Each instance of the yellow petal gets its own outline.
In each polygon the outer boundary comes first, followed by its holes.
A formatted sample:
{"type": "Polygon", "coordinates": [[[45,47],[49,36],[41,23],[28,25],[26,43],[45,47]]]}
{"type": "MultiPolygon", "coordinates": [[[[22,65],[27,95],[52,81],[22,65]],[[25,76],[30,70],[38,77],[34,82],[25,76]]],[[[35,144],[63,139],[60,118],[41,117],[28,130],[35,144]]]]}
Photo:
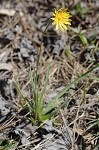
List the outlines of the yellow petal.
{"type": "Polygon", "coordinates": [[[52,12],[53,16],[55,16],[55,13],[52,12]]]}
{"type": "Polygon", "coordinates": [[[70,24],[72,23],[68,22],[63,23],[65,24],[72,25],[70,24]]]}
{"type": "Polygon", "coordinates": [[[54,11],[56,14],[56,9],[54,7],[54,11]]]}
{"type": "Polygon", "coordinates": [[[66,25],[62,24],[61,25],[62,27],[67,30],[67,29],[66,25]]]}
{"type": "Polygon", "coordinates": [[[62,25],[60,23],[60,27],[63,32],[64,30],[64,29],[62,25]]]}
{"type": "Polygon", "coordinates": [[[55,20],[55,18],[50,18],[53,20],[55,20]]]}
{"type": "Polygon", "coordinates": [[[56,30],[58,30],[58,24],[56,24],[56,30]]]}
{"type": "Polygon", "coordinates": [[[53,23],[53,25],[57,23],[53,22],[52,25],[53,23]]]}

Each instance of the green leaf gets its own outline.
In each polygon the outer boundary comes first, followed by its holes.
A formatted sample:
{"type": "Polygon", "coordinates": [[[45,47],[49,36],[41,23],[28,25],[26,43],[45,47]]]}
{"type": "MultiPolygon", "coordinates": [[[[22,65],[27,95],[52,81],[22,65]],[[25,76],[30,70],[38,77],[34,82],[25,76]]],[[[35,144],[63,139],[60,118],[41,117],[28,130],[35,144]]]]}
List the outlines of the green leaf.
{"type": "Polygon", "coordinates": [[[86,35],[80,34],[79,37],[81,41],[84,46],[88,44],[87,38],[84,36],[86,35]]]}
{"type": "Polygon", "coordinates": [[[59,112],[59,110],[63,108],[65,105],[67,101],[66,101],[62,103],[59,107],[52,111],[52,116],[58,112],[59,112]]]}
{"type": "Polygon", "coordinates": [[[45,115],[41,115],[39,119],[39,121],[42,121],[40,122],[50,119],[52,116],[52,112],[49,113],[45,115]]]}
{"type": "MultiPolygon", "coordinates": [[[[46,105],[45,109],[43,109],[43,114],[46,114],[51,110],[56,107],[56,103],[62,95],[68,91],[71,87],[71,86],[84,77],[89,73],[91,72],[98,67],[99,67],[99,64],[96,65],[88,70],[88,71],[81,75],[72,82],[62,90],[59,94],[46,105]]],[[[67,101],[67,100],[66,99],[66,101],[67,101]]]]}
{"type": "Polygon", "coordinates": [[[16,88],[20,96],[21,97],[22,97],[24,101],[25,101],[27,106],[28,106],[28,110],[29,109],[32,114],[34,110],[32,105],[30,101],[27,99],[28,98],[24,96],[19,87],[17,83],[15,82],[17,81],[13,81],[16,88]]]}
{"type": "MultiPolygon", "coordinates": [[[[42,111],[42,103],[44,95],[46,91],[46,87],[48,82],[49,75],[50,67],[48,64],[47,74],[46,72],[46,77],[44,85],[44,87],[41,94],[39,103],[39,107],[40,111],[42,111]]],[[[40,113],[41,113],[42,112],[40,112],[40,113]]]]}
{"type": "Polygon", "coordinates": [[[35,106],[35,112],[37,107],[38,107],[38,93],[36,88],[37,80],[37,72],[38,71],[34,70],[34,77],[32,77],[32,72],[30,67],[30,73],[31,83],[33,91],[34,98],[35,106]]]}
{"type": "Polygon", "coordinates": [[[28,97],[25,97],[25,101],[28,108],[31,114],[32,114],[36,111],[33,110],[35,110],[33,106],[32,102],[31,102],[26,98],[28,97]]]}
{"type": "Polygon", "coordinates": [[[14,140],[8,140],[6,144],[4,145],[3,141],[0,141],[0,150],[9,150],[14,148],[15,142],[14,140]]]}
{"type": "Polygon", "coordinates": [[[98,81],[99,81],[99,78],[95,76],[94,76],[90,78],[98,81]]]}
{"type": "Polygon", "coordinates": [[[18,85],[16,81],[13,81],[14,84],[16,88],[18,93],[19,93],[20,97],[22,97],[25,101],[25,98],[18,85]]]}
{"type": "Polygon", "coordinates": [[[94,126],[99,126],[99,119],[97,119],[92,123],[90,123],[92,124],[88,127],[86,131],[90,129],[96,127],[94,126]]]}

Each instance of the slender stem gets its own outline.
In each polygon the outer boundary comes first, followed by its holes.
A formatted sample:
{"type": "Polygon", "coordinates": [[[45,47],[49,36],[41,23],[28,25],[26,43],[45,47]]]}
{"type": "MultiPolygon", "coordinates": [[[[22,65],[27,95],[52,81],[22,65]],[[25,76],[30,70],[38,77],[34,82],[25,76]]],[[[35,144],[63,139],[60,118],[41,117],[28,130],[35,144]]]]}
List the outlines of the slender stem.
{"type": "MultiPolygon", "coordinates": [[[[49,19],[45,29],[42,35],[41,42],[40,43],[40,47],[37,57],[38,55],[37,62],[37,67],[36,65],[37,69],[36,67],[36,72],[37,73],[39,64],[41,51],[42,51],[43,40],[44,34],[45,36],[46,31],[48,28],[50,24],[50,19],[49,19]]],[[[39,114],[38,109],[35,117],[36,117],[36,120],[39,120],[40,118],[37,119],[37,117],[40,117],[37,115],[42,115],[40,114],[39,114]]],[[[38,104],[39,102],[39,98],[37,98],[38,103],[37,101],[38,104]]],[[[36,74],[36,78],[37,76],[37,74],[36,74]]],[[[35,105],[35,107],[36,107],[36,106],[35,105]]],[[[37,107],[38,107],[38,106],[37,105],[37,107]]],[[[42,109],[42,106],[41,107],[42,109]]]]}
{"type": "Polygon", "coordinates": [[[49,19],[46,27],[42,35],[40,46],[40,49],[38,54],[37,63],[37,71],[38,69],[39,62],[40,56],[40,54],[42,50],[43,40],[44,34],[45,36],[46,31],[48,28],[50,24],[50,19],[49,19]]]}

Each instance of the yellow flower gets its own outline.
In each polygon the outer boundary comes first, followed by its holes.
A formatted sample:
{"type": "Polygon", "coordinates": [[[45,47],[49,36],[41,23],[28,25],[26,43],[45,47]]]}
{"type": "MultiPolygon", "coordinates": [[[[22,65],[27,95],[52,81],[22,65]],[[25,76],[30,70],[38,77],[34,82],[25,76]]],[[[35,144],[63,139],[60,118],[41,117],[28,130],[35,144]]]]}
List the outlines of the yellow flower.
{"type": "Polygon", "coordinates": [[[70,21],[71,23],[71,19],[69,19],[71,16],[69,12],[67,12],[67,9],[59,9],[57,12],[55,8],[53,13],[52,11],[53,17],[54,18],[50,18],[53,20],[53,23],[51,23],[56,25],[56,30],[58,30],[59,25],[60,27],[60,28],[63,32],[65,28],[67,31],[67,25],[71,25],[70,21]]]}

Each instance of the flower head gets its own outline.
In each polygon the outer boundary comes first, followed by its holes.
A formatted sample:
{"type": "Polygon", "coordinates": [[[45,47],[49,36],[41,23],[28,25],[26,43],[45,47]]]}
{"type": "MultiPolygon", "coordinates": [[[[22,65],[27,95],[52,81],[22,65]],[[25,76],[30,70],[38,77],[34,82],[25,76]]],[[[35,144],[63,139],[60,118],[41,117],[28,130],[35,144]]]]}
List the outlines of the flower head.
{"type": "Polygon", "coordinates": [[[58,30],[59,25],[60,27],[60,28],[63,32],[65,28],[67,31],[67,25],[71,25],[70,21],[71,23],[71,19],[69,19],[71,16],[69,12],[67,12],[67,9],[59,9],[57,12],[55,8],[53,13],[52,11],[53,17],[54,18],[50,18],[53,20],[53,23],[51,23],[56,25],[56,30],[58,30]]]}

